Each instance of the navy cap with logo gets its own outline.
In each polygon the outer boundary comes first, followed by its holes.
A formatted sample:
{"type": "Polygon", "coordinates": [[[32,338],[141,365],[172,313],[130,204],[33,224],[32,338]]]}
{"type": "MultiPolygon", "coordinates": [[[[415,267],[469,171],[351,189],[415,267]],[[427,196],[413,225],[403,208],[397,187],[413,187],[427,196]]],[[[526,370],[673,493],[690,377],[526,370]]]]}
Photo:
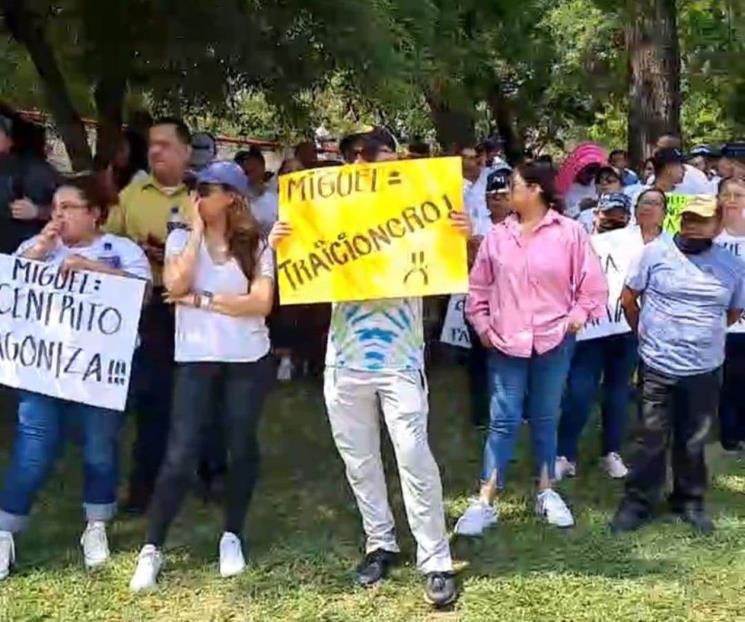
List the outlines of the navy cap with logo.
{"type": "Polygon", "coordinates": [[[600,195],[597,205],[597,211],[604,212],[614,209],[623,209],[626,213],[631,213],[631,200],[629,196],[621,192],[613,192],[600,195]]]}
{"type": "Polygon", "coordinates": [[[486,183],[486,195],[497,194],[505,194],[509,192],[509,183],[512,170],[507,167],[503,167],[494,171],[488,175],[486,183]]]}
{"type": "Polygon", "coordinates": [[[691,158],[700,157],[704,157],[715,158],[720,157],[720,151],[708,145],[698,145],[691,149],[688,155],[691,158]]]}
{"type": "Polygon", "coordinates": [[[244,195],[248,193],[249,186],[247,178],[243,170],[239,165],[232,161],[215,161],[197,173],[197,184],[215,184],[227,186],[236,191],[244,195]]]}
{"type": "Polygon", "coordinates": [[[723,157],[731,159],[736,159],[741,160],[745,159],[745,141],[734,142],[725,144],[722,148],[721,153],[723,157]]]}

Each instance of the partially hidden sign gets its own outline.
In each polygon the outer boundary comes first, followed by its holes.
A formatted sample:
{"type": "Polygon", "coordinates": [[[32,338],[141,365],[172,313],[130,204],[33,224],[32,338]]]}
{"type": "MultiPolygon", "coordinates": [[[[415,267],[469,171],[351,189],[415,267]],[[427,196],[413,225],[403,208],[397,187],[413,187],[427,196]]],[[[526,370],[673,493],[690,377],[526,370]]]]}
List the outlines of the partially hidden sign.
{"type": "MultiPolygon", "coordinates": [[[[718,243],[738,258],[745,261],[745,241],[735,240],[730,239],[726,241],[718,241],[718,243]]],[[[733,333],[745,333],[745,316],[742,316],[738,322],[729,327],[728,332],[733,333]]]]}
{"type": "Polygon", "coordinates": [[[141,280],[89,272],[62,272],[54,265],[0,254],[0,384],[68,400],[122,411],[125,407],[140,314],[146,284],[141,280]]]}
{"type": "Polygon", "coordinates": [[[695,195],[684,194],[672,192],[667,194],[667,209],[664,224],[664,229],[671,233],[675,233],[679,232],[680,228],[681,213],[684,206],[693,199],[695,195]]]}
{"type": "Polygon", "coordinates": [[[638,261],[644,247],[643,239],[638,227],[629,227],[609,232],[592,235],[590,239],[594,250],[598,256],[607,279],[609,291],[608,302],[603,316],[598,320],[589,321],[576,337],[578,341],[587,340],[630,332],[631,330],[624,316],[620,298],[628,274],[633,262],[638,261]]]}
{"type": "Polygon", "coordinates": [[[467,326],[465,316],[465,312],[466,296],[458,294],[450,297],[446,314],[441,333],[440,340],[443,343],[458,347],[469,349],[472,347],[470,336],[467,326]]]}
{"type": "Polygon", "coordinates": [[[449,213],[463,210],[461,162],[459,158],[437,158],[341,166],[302,171],[280,177],[280,220],[290,223],[294,233],[279,245],[277,263],[281,304],[287,304],[393,298],[467,292],[468,286],[465,239],[452,226],[449,213]]]}

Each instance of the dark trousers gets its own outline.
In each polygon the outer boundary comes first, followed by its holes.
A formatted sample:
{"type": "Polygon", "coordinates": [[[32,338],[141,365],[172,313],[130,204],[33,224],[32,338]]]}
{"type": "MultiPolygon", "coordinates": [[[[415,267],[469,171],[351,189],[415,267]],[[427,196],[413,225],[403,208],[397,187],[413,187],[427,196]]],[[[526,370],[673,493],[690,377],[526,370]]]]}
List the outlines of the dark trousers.
{"type": "Polygon", "coordinates": [[[745,333],[732,333],[727,336],[726,347],[726,357],[724,369],[724,377],[719,414],[720,432],[720,442],[725,449],[736,449],[741,442],[745,442],[745,333]]]}
{"type": "Polygon", "coordinates": [[[721,368],[706,373],[684,377],[674,377],[663,374],[645,365],[643,369],[642,420],[630,471],[626,481],[626,500],[647,512],[660,500],[666,480],[668,460],[668,449],[672,449],[673,489],[670,501],[674,508],[701,507],[707,486],[707,471],[705,463],[704,446],[713,418],[717,412],[722,376],[721,368]]]}
{"type": "Polygon", "coordinates": [[[254,363],[186,363],[177,365],[174,387],[174,401],[166,456],[149,510],[149,524],[147,543],[162,547],[168,527],[179,511],[193,478],[202,446],[202,431],[215,414],[214,386],[223,386],[222,403],[228,459],[225,502],[225,530],[240,535],[258,475],[260,457],[257,436],[257,431],[262,405],[273,381],[274,369],[270,355],[254,363]]]}
{"type": "Polygon", "coordinates": [[[469,323],[468,328],[471,344],[471,348],[468,354],[468,373],[471,402],[471,421],[476,426],[485,426],[489,424],[490,400],[488,358],[488,351],[482,344],[477,334],[469,323]]]}
{"type": "Polygon", "coordinates": [[[630,381],[637,362],[637,340],[635,334],[629,333],[578,342],[575,349],[562,403],[562,413],[558,434],[558,454],[573,462],[577,460],[578,442],[596,399],[602,375],[602,455],[620,451],[624,439],[631,391],[630,381]]]}
{"type": "Polygon", "coordinates": [[[144,308],[140,325],[141,344],[135,353],[132,395],[136,421],[136,435],[132,451],[132,468],[130,478],[130,495],[133,499],[146,503],[152,493],[165,452],[168,435],[172,398],[174,359],[174,336],[175,330],[173,308],[162,302],[162,289],[155,289],[148,305],[144,308]]]}

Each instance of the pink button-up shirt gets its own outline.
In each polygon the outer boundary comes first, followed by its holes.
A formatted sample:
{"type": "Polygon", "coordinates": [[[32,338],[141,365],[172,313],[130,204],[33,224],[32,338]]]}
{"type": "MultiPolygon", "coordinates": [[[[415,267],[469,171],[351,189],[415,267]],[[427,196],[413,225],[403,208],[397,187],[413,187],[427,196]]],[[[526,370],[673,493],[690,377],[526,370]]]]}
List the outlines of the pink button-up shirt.
{"type": "Polygon", "coordinates": [[[587,320],[600,318],[605,312],[608,295],[608,286],[599,261],[582,226],[550,209],[544,218],[530,234],[522,235],[520,223],[514,215],[492,228],[483,241],[471,272],[466,314],[478,334],[486,338],[493,346],[507,355],[525,358],[551,350],[563,341],[570,323],[584,324],[587,320]]]}

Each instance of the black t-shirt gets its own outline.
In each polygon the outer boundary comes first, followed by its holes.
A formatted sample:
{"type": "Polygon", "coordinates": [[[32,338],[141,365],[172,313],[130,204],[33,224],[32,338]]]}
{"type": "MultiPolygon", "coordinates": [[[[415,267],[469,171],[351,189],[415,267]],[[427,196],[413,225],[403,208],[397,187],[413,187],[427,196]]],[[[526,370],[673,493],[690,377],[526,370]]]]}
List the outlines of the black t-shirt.
{"type": "Polygon", "coordinates": [[[49,206],[59,182],[57,171],[46,161],[30,156],[21,156],[16,154],[0,155],[0,253],[13,253],[20,243],[38,233],[44,224],[40,221],[26,221],[13,219],[10,212],[10,206],[13,201],[26,197],[39,206],[49,206]]]}

